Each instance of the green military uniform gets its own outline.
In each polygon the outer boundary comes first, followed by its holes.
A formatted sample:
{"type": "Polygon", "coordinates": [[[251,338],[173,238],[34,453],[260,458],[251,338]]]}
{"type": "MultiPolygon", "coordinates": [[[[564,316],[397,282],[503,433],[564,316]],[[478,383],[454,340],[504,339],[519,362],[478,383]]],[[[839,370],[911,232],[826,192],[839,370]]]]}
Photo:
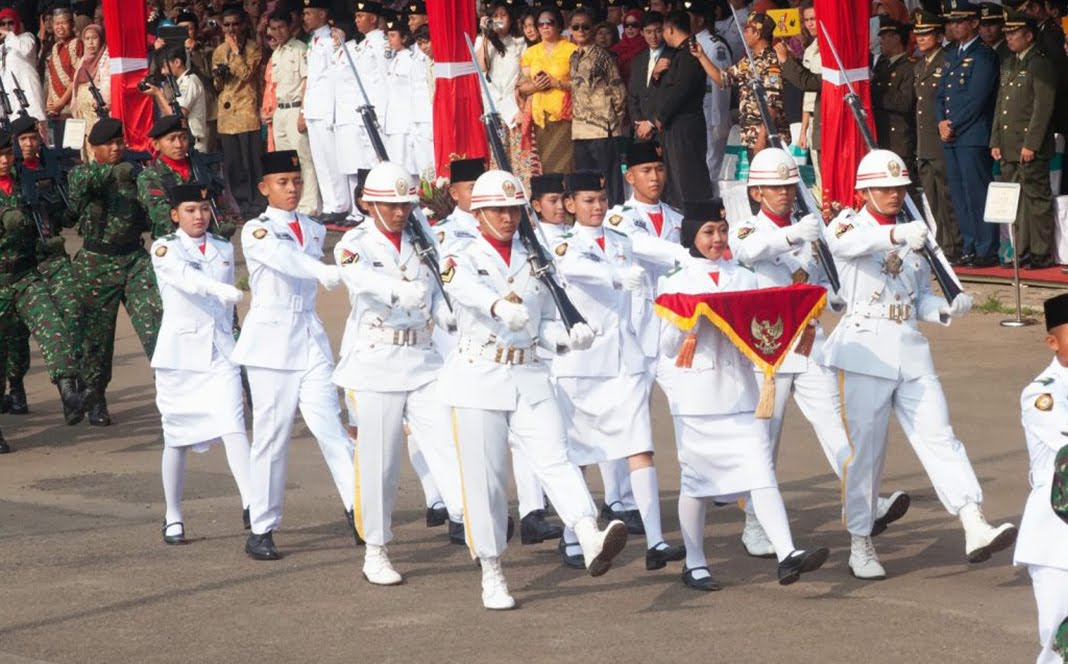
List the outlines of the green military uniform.
{"type": "MultiPolygon", "coordinates": [[[[916,118],[916,95],[914,85],[914,64],[905,53],[890,57],[884,55],[878,58],[872,73],[871,98],[878,148],[891,151],[903,158],[915,182],[916,118]]],[[[880,18],[879,34],[895,33],[899,35],[903,44],[907,47],[909,26],[884,17],[880,18]]]]}
{"type": "MultiPolygon", "coordinates": [[[[980,26],[1003,25],[1005,16],[1003,7],[1000,3],[988,2],[982,2],[978,4],[980,26]]],[[[1009,50],[1005,39],[1003,37],[993,44],[987,44],[995,53],[998,56],[999,62],[1003,62],[1012,54],[1009,50]]]]}
{"type": "MultiPolygon", "coordinates": [[[[1001,151],[1001,181],[1021,183],[1021,195],[1016,227],[1016,252],[1022,257],[1029,253],[1036,264],[1048,263],[1052,248],[1053,224],[1053,197],[1050,187],[1049,164],[1054,152],[1053,127],[1053,112],[1057,86],[1057,74],[1049,60],[1035,44],[1022,54],[1015,54],[1003,63],[990,143],[990,147],[1001,151]],[[1026,163],[1020,160],[1023,147],[1034,151],[1034,159],[1026,163]]],[[[1014,22],[1014,11],[1004,25],[1007,30],[1025,27],[1024,18],[1014,22]]]]}
{"type": "MultiPolygon", "coordinates": [[[[1057,90],[1053,126],[1055,132],[1068,133],[1068,54],[1064,52],[1065,37],[1059,19],[1050,18],[1040,24],[1035,35],[1035,44],[1051,63],[1057,76],[1057,90]]],[[[1062,178],[1062,192],[1068,184],[1062,178]]]]}
{"type": "Polygon", "coordinates": [[[83,377],[92,394],[101,397],[111,379],[116,319],[120,302],[124,305],[146,354],[152,356],[162,316],[162,305],[150,258],[143,245],[142,234],[152,229],[147,214],[139,202],[132,164],[124,163],[113,166],[97,162],[79,165],[69,175],[71,203],[78,215],[79,231],[85,243],[72,264],[82,307],[84,336],[83,355],[83,377]]]}
{"type": "MultiPolygon", "coordinates": [[[[174,224],[170,217],[171,205],[168,192],[176,185],[192,183],[192,173],[187,179],[161,159],[157,158],[146,165],[137,179],[137,187],[138,197],[147,212],[150,219],[152,236],[155,239],[171,234],[174,230],[174,224]]],[[[234,217],[223,212],[218,220],[219,227],[212,230],[225,239],[229,240],[237,229],[234,217]]]]}

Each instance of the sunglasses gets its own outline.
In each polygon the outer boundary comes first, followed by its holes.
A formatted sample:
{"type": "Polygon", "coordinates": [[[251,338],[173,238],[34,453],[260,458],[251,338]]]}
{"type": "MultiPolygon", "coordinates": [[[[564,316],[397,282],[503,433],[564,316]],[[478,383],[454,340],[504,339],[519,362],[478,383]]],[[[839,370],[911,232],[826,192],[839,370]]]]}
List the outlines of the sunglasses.
{"type": "Polygon", "coordinates": [[[639,28],[641,24],[636,22],[625,22],[624,25],[625,28],[639,28]]]}
{"type": "Polygon", "coordinates": [[[225,22],[220,24],[223,27],[230,28],[234,28],[239,27],[242,25],[240,22],[225,22]]]}
{"type": "Polygon", "coordinates": [[[551,20],[547,20],[543,21],[538,21],[537,24],[540,27],[551,27],[556,25],[555,21],[551,20]]]}
{"type": "Polygon", "coordinates": [[[3,21],[0,21],[0,26],[5,27],[14,27],[16,24],[16,22],[12,20],[7,20],[3,21]]]}
{"type": "Polygon", "coordinates": [[[585,32],[590,31],[593,27],[589,24],[572,24],[570,27],[571,31],[576,32],[580,32],[578,31],[585,32]]]}

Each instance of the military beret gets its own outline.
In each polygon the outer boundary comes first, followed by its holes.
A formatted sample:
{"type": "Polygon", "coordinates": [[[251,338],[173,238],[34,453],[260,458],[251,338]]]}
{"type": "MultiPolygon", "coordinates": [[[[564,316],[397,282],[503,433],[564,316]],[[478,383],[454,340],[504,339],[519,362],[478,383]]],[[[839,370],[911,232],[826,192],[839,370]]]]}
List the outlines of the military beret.
{"type": "Polygon", "coordinates": [[[182,203],[193,202],[203,202],[208,200],[208,189],[197,184],[180,184],[171,188],[169,195],[171,207],[176,207],[182,203]]]}
{"type": "Polygon", "coordinates": [[[123,125],[121,121],[115,118],[108,117],[98,120],[94,125],[88,136],[88,141],[90,145],[95,146],[103,145],[115,139],[123,136],[123,125]]]}
{"type": "Polygon", "coordinates": [[[36,132],[37,130],[38,121],[31,116],[20,116],[10,123],[10,131],[13,136],[17,137],[26,133],[36,132]]]}
{"type": "Polygon", "coordinates": [[[478,179],[486,170],[485,161],[480,158],[475,159],[469,159],[455,160],[450,163],[450,182],[454,184],[464,182],[472,182],[478,179]]]}
{"type": "Polygon", "coordinates": [[[0,150],[4,150],[12,148],[12,135],[8,131],[0,130],[0,150]]]}
{"type": "Polygon", "coordinates": [[[384,15],[384,8],[382,4],[374,0],[357,0],[355,7],[355,13],[368,13],[380,16],[384,15]]]}
{"type": "Polygon", "coordinates": [[[1043,304],[1047,331],[1051,331],[1058,326],[1068,323],[1068,292],[1045,300],[1043,304]]]}
{"type": "Polygon", "coordinates": [[[944,30],[944,21],[941,16],[921,8],[916,8],[912,13],[913,34],[922,35],[944,30]]]}
{"type": "Polygon", "coordinates": [[[167,115],[159,117],[153,125],[148,134],[149,138],[157,139],[175,132],[184,130],[182,118],[176,115],[167,115]]]}
{"type": "Polygon", "coordinates": [[[584,191],[600,191],[605,189],[605,178],[600,172],[591,170],[580,170],[565,175],[564,181],[566,193],[569,195],[584,191]]]}
{"type": "Polygon", "coordinates": [[[625,157],[625,163],[628,169],[641,164],[655,162],[662,162],[663,158],[659,144],[652,142],[635,142],[627,149],[625,157]]]}
{"type": "Polygon", "coordinates": [[[262,173],[264,176],[273,174],[299,172],[300,170],[300,163],[298,155],[295,150],[282,150],[278,151],[264,153],[261,157],[262,173]]]}
{"type": "Polygon", "coordinates": [[[531,177],[531,195],[533,199],[548,194],[564,194],[564,174],[558,173],[548,173],[541,175],[531,177]]]}

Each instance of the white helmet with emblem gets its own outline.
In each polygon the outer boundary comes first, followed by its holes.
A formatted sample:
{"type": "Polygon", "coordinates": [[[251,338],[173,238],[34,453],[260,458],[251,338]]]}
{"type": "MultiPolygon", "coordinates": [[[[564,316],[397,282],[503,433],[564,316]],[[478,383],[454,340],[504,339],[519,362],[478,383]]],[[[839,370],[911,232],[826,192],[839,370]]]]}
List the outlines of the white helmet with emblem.
{"type": "Polygon", "coordinates": [[[911,182],[907,168],[904,162],[897,154],[888,150],[876,149],[865,155],[858,165],[855,188],[859,190],[875,187],[890,187],[909,186],[911,182]]]}
{"type": "Polygon", "coordinates": [[[521,183],[512,174],[499,170],[490,170],[478,177],[472,189],[471,206],[471,211],[489,207],[514,207],[526,205],[526,201],[521,183]]]}
{"type": "Polygon", "coordinates": [[[399,165],[389,162],[381,162],[373,167],[365,177],[362,199],[369,202],[400,203],[417,203],[419,199],[416,188],[409,174],[399,165]]]}
{"type": "Polygon", "coordinates": [[[749,167],[749,173],[747,186],[751,187],[760,186],[776,186],[797,184],[800,180],[799,170],[796,162],[788,152],[779,148],[765,148],[755,155],[749,167]]]}

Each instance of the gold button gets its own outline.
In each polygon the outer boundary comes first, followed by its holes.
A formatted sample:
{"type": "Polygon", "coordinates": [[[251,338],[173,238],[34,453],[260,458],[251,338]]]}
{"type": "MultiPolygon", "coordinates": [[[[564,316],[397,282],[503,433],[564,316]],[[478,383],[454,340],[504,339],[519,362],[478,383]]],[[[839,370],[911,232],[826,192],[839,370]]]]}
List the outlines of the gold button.
{"type": "Polygon", "coordinates": [[[403,265],[399,267],[401,272],[405,272],[406,270],[406,266],[403,265]]]}
{"type": "Polygon", "coordinates": [[[514,282],[514,278],[510,277],[507,279],[507,283],[512,283],[514,282]]]}

